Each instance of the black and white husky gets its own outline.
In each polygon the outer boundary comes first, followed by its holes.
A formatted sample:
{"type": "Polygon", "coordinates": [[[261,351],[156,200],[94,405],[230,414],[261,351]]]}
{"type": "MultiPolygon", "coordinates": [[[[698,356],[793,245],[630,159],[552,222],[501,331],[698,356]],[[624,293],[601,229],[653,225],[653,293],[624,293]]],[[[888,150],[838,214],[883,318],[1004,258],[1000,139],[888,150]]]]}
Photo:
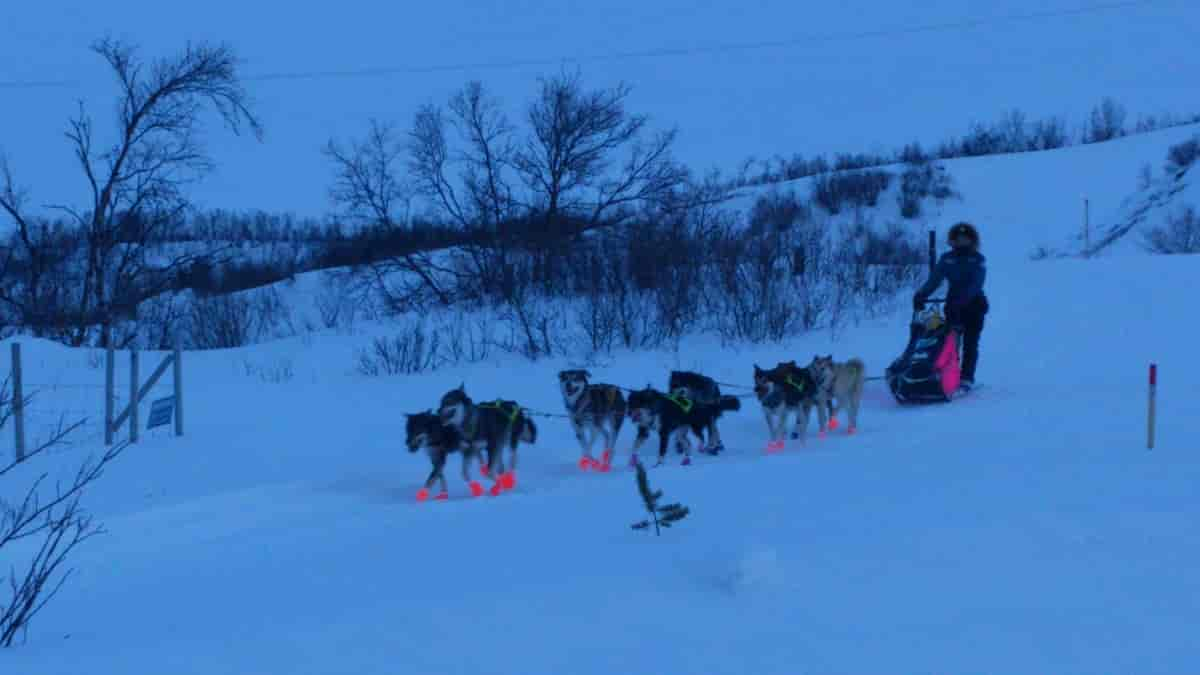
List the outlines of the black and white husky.
{"type": "Polygon", "coordinates": [[[690,452],[691,448],[689,432],[694,433],[703,443],[705,431],[712,428],[716,418],[726,411],[740,410],[740,400],[732,396],[722,396],[714,403],[704,403],[676,395],[668,395],[649,387],[642,390],[631,393],[628,400],[628,414],[638,429],[634,444],[632,461],[637,462],[637,453],[641,446],[648,438],[651,430],[658,430],[659,436],[658,466],[664,461],[668,446],[673,441],[678,452],[684,455],[683,465],[691,464],[690,452]]]}
{"type": "Polygon", "coordinates": [[[474,496],[483,495],[483,487],[469,477],[469,468],[472,460],[478,458],[478,454],[469,446],[463,444],[461,435],[454,427],[443,424],[439,416],[430,411],[406,415],[406,445],[412,454],[424,448],[432,465],[432,470],[423,487],[417,494],[418,501],[424,501],[429,498],[429,491],[436,481],[440,483],[440,493],[433,499],[438,500],[448,499],[447,483],[444,474],[444,468],[449,454],[462,451],[462,475],[474,496]]]}
{"type": "Polygon", "coordinates": [[[586,369],[562,370],[558,375],[565,406],[576,436],[582,447],[583,455],[578,463],[581,470],[593,469],[603,472],[610,471],[616,441],[623,424],[626,412],[626,401],[620,389],[611,384],[590,383],[590,374],[586,369]],[[595,460],[592,453],[597,436],[603,436],[604,449],[600,461],[595,460]]]}
{"type": "Polygon", "coordinates": [[[819,403],[818,385],[809,370],[798,366],[795,361],[778,363],[773,369],[765,370],[754,364],[754,391],[762,407],[768,427],[769,437],[766,449],[770,454],[784,449],[788,417],[793,415],[797,418],[790,438],[804,441],[811,412],[819,403]]]}
{"type": "Polygon", "coordinates": [[[492,402],[475,404],[465,391],[465,384],[443,395],[439,408],[439,414],[443,423],[453,427],[462,435],[463,441],[476,452],[486,451],[487,460],[485,474],[496,481],[490,491],[492,495],[498,495],[501,491],[514,487],[518,453],[517,449],[520,442],[536,443],[537,429],[533,422],[515,401],[500,399],[492,402]],[[503,448],[506,444],[510,449],[510,463],[508,471],[504,471],[503,448]]]}
{"type": "Polygon", "coordinates": [[[715,407],[716,412],[708,422],[706,428],[708,441],[706,451],[712,454],[716,454],[724,450],[717,423],[723,411],[719,404],[723,399],[718,383],[710,377],[691,371],[671,371],[668,388],[672,395],[683,397],[703,405],[715,407]]]}

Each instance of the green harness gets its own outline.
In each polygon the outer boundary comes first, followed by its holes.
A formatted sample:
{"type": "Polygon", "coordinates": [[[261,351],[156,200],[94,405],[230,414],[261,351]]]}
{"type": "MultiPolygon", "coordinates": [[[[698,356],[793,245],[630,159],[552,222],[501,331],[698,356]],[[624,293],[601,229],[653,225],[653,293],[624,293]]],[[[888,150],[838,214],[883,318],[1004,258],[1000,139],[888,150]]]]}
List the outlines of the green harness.
{"type": "Polygon", "coordinates": [[[478,408],[487,408],[501,411],[507,418],[510,425],[515,423],[519,418],[521,414],[521,408],[514,404],[506,411],[503,400],[497,399],[495,402],[479,404],[478,408]]]}
{"type": "Polygon", "coordinates": [[[793,387],[799,392],[804,393],[807,384],[803,381],[797,382],[789,374],[785,379],[785,383],[793,387]]]}
{"type": "MultiPolygon", "coordinates": [[[[521,415],[521,408],[515,405],[511,405],[510,409],[506,409],[503,400],[498,399],[493,402],[476,404],[476,407],[482,409],[486,408],[500,411],[507,419],[510,426],[515,424],[521,415]]],[[[475,440],[478,424],[478,415],[472,415],[465,421],[463,433],[464,437],[471,440],[475,440]]]]}
{"type": "Polygon", "coordinates": [[[666,395],[666,398],[676,404],[681,409],[684,414],[688,414],[693,406],[693,401],[681,395],[674,394],[666,395]]]}

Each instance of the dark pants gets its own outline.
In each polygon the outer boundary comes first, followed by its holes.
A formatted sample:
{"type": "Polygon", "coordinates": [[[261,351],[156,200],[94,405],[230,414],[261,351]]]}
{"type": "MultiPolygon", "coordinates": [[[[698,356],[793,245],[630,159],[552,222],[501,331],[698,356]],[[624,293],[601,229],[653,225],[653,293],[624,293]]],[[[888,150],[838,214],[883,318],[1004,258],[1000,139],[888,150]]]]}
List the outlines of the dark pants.
{"type": "Polygon", "coordinates": [[[986,299],[981,298],[979,302],[974,302],[957,311],[947,310],[947,319],[950,324],[960,329],[962,351],[961,374],[961,380],[973,383],[978,361],[978,353],[980,337],[984,327],[984,320],[988,307],[986,299]]]}

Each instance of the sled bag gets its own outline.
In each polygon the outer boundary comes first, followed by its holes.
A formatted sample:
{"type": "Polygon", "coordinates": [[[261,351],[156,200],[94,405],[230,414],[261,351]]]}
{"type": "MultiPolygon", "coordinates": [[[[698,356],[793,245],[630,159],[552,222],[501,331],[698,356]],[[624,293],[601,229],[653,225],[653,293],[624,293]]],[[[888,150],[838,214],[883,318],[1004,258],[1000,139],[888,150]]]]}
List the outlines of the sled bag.
{"type": "Polygon", "coordinates": [[[886,380],[895,399],[901,403],[948,402],[960,384],[960,364],[958,350],[958,339],[956,331],[943,324],[931,330],[919,323],[914,322],[908,347],[886,370],[886,380]]]}

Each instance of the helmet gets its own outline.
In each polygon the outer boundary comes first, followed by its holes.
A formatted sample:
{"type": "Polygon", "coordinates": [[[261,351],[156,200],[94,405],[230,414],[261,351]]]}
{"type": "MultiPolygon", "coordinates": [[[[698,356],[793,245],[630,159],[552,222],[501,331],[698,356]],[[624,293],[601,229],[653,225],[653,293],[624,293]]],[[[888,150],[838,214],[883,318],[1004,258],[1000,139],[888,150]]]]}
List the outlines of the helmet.
{"type": "Polygon", "coordinates": [[[951,246],[956,248],[965,247],[971,247],[978,248],[980,242],[979,235],[974,226],[966,222],[959,222],[950,228],[947,235],[947,241],[951,246]]]}

